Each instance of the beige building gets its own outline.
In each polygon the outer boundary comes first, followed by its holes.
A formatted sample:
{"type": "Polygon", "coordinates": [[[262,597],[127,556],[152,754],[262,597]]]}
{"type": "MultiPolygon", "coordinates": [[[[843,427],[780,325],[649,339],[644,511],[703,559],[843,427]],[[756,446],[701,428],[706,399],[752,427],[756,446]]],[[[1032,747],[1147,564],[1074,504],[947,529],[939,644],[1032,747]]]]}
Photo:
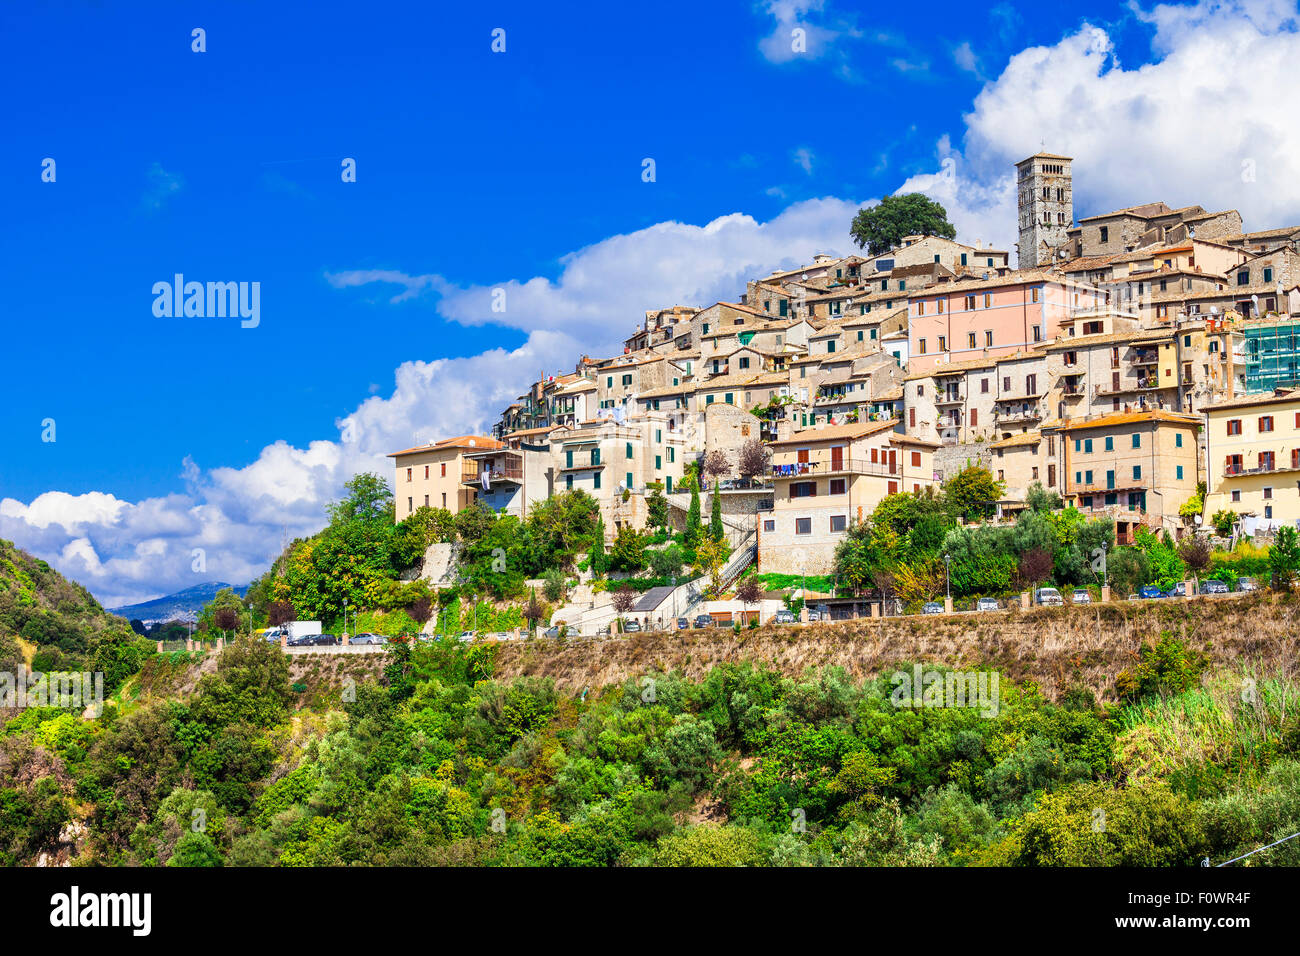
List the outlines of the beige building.
{"type": "Polygon", "coordinates": [[[1289,525],[1295,527],[1300,519],[1300,389],[1286,392],[1223,402],[1204,408],[1206,493],[1204,518],[1207,525],[1217,511],[1229,510],[1240,516],[1246,533],[1289,525]]]}
{"type": "Polygon", "coordinates": [[[1182,529],[1178,509],[1196,493],[1198,478],[1197,438],[1201,423],[1199,417],[1163,410],[1113,413],[1096,418],[1064,422],[1061,428],[1065,498],[1082,510],[1108,513],[1115,519],[1117,542],[1130,543],[1137,524],[1174,531],[1182,529]]]}
{"type": "Polygon", "coordinates": [[[463,483],[464,458],[476,452],[505,448],[504,443],[485,436],[468,435],[446,439],[388,454],[395,464],[394,496],[397,521],[402,521],[422,506],[446,509],[454,513],[472,505],[477,498],[477,490],[463,483]]]}
{"type": "Polygon", "coordinates": [[[864,520],[885,496],[900,492],[916,492],[935,483],[933,456],[935,444],[896,432],[897,420],[885,420],[805,430],[788,439],[771,443],[774,497],[772,510],[758,512],[759,568],[770,572],[823,574],[832,570],[835,548],[845,535],[852,522],[864,520]]]}

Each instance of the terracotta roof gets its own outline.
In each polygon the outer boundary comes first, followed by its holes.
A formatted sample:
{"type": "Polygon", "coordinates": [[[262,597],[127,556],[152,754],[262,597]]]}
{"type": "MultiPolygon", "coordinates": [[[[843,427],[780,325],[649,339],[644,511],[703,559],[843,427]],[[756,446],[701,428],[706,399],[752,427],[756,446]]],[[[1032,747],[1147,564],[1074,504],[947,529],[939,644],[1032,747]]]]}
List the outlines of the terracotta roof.
{"type": "Polygon", "coordinates": [[[1263,395],[1233,399],[1223,402],[1204,406],[1203,411],[1223,410],[1273,404],[1291,403],[1300,401],[1300,389],[1293,389],[1284,393],[1263,395]]]}
{"type": "Polygon", "coordinates": [[[1062,424],[1062,430],[1067,431],[1080,430],[1156,421],[1178,424],[1197,425],[1201,422],[1199,416],[1158,409],[1143,411],[1114,413],[1097,418],[1077,421],[1068,420],[1062,424]]]}
{"type": "Polygon", "coordinates": [[[1010,437],[988,444],[990,448],[1001,448],[1021,446],[1025,446],[1033,444],[1038,444],[1041,440],[1040,432],[1034,431],[1013,435],[1010,437]]]}
{"type": "Polygon", "coordinates": [[[388,454],[386,457],[394,457],[422,452],[445,450],[460,448],[473,448],[477,450],[488,450],[506,448],[506,444],[493,438],[479,435],[467,435],[444,439],[421,446],[417,446],[388,454]]]}
{"type": "Polygon", "coordinates": [[[835,426],[828,426],[804,429],[788,439],[770,442],[769,446],[776,447],[844,439],[848,440],[860,438],[881,432],[890,431],[898,424],[897,418],[882,421],[853,423],[835,426]]]}

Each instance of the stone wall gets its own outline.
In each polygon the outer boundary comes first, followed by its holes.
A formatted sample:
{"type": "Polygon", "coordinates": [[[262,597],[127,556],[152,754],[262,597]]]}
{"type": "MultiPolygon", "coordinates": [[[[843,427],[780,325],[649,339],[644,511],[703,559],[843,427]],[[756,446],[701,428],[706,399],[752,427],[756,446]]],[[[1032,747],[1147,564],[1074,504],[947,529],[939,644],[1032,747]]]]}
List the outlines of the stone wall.
{"type": "Polygon", "coordinates": [[[943,481],[970,465],[979,465],[987,468],[991,468],[992,454],[987,443],[975,442],[942,446],[934,451],[934,469],[943,481]]]}

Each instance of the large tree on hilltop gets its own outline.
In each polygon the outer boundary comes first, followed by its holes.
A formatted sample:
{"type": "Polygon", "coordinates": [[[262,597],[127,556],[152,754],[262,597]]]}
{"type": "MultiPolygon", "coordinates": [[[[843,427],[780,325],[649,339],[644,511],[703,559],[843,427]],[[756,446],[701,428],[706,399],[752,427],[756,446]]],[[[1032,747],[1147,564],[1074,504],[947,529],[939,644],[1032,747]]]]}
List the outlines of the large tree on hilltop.
{"type": "Polygon", "coordinates": [[[873,206],[860,209],[853,220],[850,232],[852,238],[872,256],[885,252],[898,245],[904,237],[911,235],[937,236],[949,239],[955,239],[956,230],[948,221],[945,207],[920,193],[889,195],[873,206]]]}

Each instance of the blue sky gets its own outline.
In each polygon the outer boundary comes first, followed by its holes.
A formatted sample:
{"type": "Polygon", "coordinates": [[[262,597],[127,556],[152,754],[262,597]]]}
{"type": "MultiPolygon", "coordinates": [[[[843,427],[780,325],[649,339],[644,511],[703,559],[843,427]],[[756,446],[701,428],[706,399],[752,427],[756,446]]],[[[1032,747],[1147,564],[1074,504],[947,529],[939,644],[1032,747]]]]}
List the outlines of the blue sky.
{"type": "MultiPolygon", "coordinates": [[[[0,530],[112,600],[186,587],[192,548],[207,550],[217,578],[245,580],[278,548],[281,527],[308,532],[347,475],[418,439],[485,425],[531,374],[613,346],[647,307],[738,294],[744,277],[847,245],[847,215],[860,204],[907,186],[948,199],[963,239],[1013,240],[1005,184],[1010,162],[1045,145],[1076,156],[1076,208],[1159,200],[1237,206],[1260,229],[1298,209],[1290,189],[1241,189],[1239,156],[1259,154],[1263,184],[1293,182],[1295,143],[1273,104],[1225,104],[1269,82],[1270,49],[1285,63],[1295,39],[1294,4],[1258,2],[1170,7],[930,4],[920,17],[915,7],[816,3],[602,5],[559,12],[539,4],[315,3],[173,3],[9,3],[0,13],[0,73],[8,98],[0,176],[4,213],[5,402],[0,403],[0,530]],[[1150,154],[1139,138],[1168,120],[1149,116],[1187,96],[1191,54],[1210,44],[1255,66],[1237,85],[1209,91],[1241,128],[1212,137],[1220,159],[1150,154]],[[180,272],[195,280],[261,282],[261,324],[244,330],[235,319],[155,318],[151,286],[180,272]],[[505,285],[512,295],[508,319],[486,309],[486,292],[505,285]],[[792,28],[808,32],[807,54],[788,53],[792,28]],[[340,181],[342,158],[356,158],[357,183],[340,181]],[[506,29],[506,53],[490,52],[495,27],[506,29]],[[206,30],[206,53],[191,51],[193,28],[206,30]],[[56,160],[56,182],[41,182],[43,158],[56,160]],[[656,182],[641,181],[643,158],[655,159],[656,182]],[[944,157],[957,160],[956,179],[940,178],[944,157]],[[40,441],[46,418],[55,419],[57,441],[40,441]]],[[[1178,114],[1194,123],[1205,105],[1178,114]]]]}

